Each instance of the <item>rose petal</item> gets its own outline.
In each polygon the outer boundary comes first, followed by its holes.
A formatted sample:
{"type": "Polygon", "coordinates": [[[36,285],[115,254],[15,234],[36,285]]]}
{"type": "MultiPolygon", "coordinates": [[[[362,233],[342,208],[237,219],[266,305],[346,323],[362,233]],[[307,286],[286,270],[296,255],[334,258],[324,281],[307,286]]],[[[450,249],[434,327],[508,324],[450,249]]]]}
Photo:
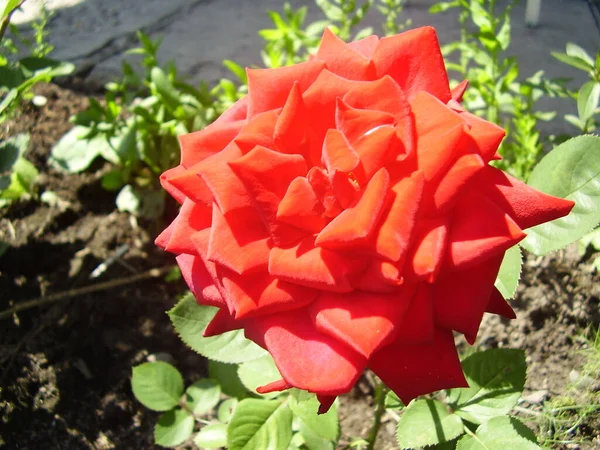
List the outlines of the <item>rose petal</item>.
{"type": "Polygon", "coordinates": [[[373,177],[376,172],[396,159],[403,149],[401,141],[398,138],[394,127],[384,125],[372,130],[353,143],[353,147],[360,159],[360,164],[355,173],[357,179],[360,184],[364,184],[373,177]]]}
{"type": "Polygon", "coordinates": [[[434,339],[434,330],[433,291],[431,285],[424,283],[419,283],[417,290],[411,301],[407,312],[406,312],[404,321],[400,325],[398,334],[395,341],[399,344],[408,345],[417,345],[429,343],[434,339]]]}
{"type": "Polygon", "coordinates": [[[266,348],[273,357],[276,365],[286,382],[295,387],[323,395],[334,396],[348,392],[352,387],[366,366],[366,362],[363,357],[334,339],[317,331],[314,327],[307,313],[300,310],[281,314],[258,317],[247,323],[246,334],[249,338],[266,348]]]}
{"type": "Polygon", "coordinates": [[[359,157],[352,149],[341,131],[334,129],[329,129],[326,135],[323,143],[322,160],[328,171],[331,173],[337,170],[348,173],[355,169],[359,162],[359,157]]]}
{"type": "Polygon", "coordinates": [[[389,175],[385,168],[381,168],[373,177],[365,188],[360,198],[355,205],[348,208],[342,212],[326,226],[318,235],[315,242],[319,246],[333,249],[346,247],[361,243],[368,239],[381,217],[389,189],[389,175]]]}
{"type": "Polygon", "coordinates": [[[210,322],[206,328],[203,333],[203,337],[211,337],[215,336],[231,331],[243,328],[243,322],[237,320],[225,309],[219,309],[219,310],[210,322]]]}
{"type": "Polygon", "coordinates": [[[174,221],[168,243],[164,249],[172,253],[177,253],[198,254],[191,237],[195,232],[211,227],[211,208],[204,205],[195,203],[187,198],[181,208],[178,215],[174,221]]]}
{"type": "Polygon", "coordinates": [[[417,214],[421,200],[423,189],[423,179],[421,171],[415,173],[409,178],[405,178],[394,185],[391,190],[391,195],[390,206],[384,213],[381,220],[381,225],[378,230],[374,233],[375,239],[374,246],[376,253],[382,257],[398,262],[402,260],[407,251],[416,221],[417,214]]]}
{"type": "Polygon", "coordinates": [[[202,130],[178,136],[181,149],[181,164],[185,167],[190,167],[215,153],[224,149],[237,135],[245,124],[246,120],[226,123],[218,127],[208,127],[202,130]]]}
{"type": "Polygon", "coordinates": [[[267,314],[277,313],[300,308],[312,302],[317,297],[318,291],[305,287],[283,281],[264,272],[253,273],[251,277],[237,274],[225,268],[217,266],[217,273],[222,281],[225,296],[234,307],[236,319],[251,317],[267,314]]]}
{"type": "Polygon", "coordinates": [[[408,254],[404,272],[407,279],[414,281],[426,281],[432,284],[436,279],[441,269],[446,251],[448,240],[448,231],[447,218],[443,216],[432,219],[421,219],[417,224],[414,232],[413,243],[408,254]]]}
{"type": "Polygon", "coordinates": [[[343,342],[368,359],[375,351],[393,341],[410,303],[411,297],[414,291],[413,286],[409,284],[409,287],[391,294],[372,293],[356,291],[348,294],[324,293],[314,302],[309,306],[309,312],[317,330],[327,334],[343,342]]]}
{"type": "Polygon", "coordinates": [[[365,270],[359,276],[351,278],[351,283],[354,288],[362,291],[376,293],[390,293],[398,291],[404,283],[402,276],[398,267],[390,262],[379,260],[371,260],[365,270]]]}
{"type": "Polygon", "coordinates": [[[327,218],[335,218],[342,210],[332,185],[332,180],[321,167],[312,167],[307,175],[307,179],[317,197],[325,209],[324,216],[327,218]]]}
{"type": "Polygon", "coordinates": [[[305,92],[315,80],[326,65],[321,61],[313,59],[313,60],[289,66],[273,69],[246,69],[248,80],[248,117],[250,118],[259,113],[279,108],[283,106],[294,83],[298,81],[301,92],[305,92]]]}
{"type": "Polygon", "coordinates": [[[204,183],[201,182],[196,184],[197,175],[193,170],[187,169],[180,165],[161,173],[160,180],[161,185],[179,204],[183,204],[184,200],[188,197],[197,203],[212,204],[212,195],[204,183]],[[186,181],[177,184],[184,188],[184,192],[171,181],[176,180],[182,176],[186,177],[186,181]]]}
{"type": "Polygon", "coordinates": [[[499,207],[510,215],[520,228],[524,229],[565,216],[569,213],[574,205],[572,201],[551,196],[536,190],[519,180],[493,167],[488,167],[477,176],[474,182],[474,189],[492,201],[499,207]]]}
{"type": "Polygon", "coordinates": [[[461,197],[456,206],[453,221],[450,228],[448,249],[445,270],[461,270],[471,267],[505,251],[523,239],[526,235],[512,219],[492,202],[485,197],[476,192],[469,192],[461,197]]]}
{"type": "Polygon", "coordinates": [[[212,212],[212,223],[207,258],[211,261],[225,266],[239,274],[258,269],[267,268],[270,248],[270,236],[254,208],[247,208],[225,216],[221,212],[215,205],[212,212]]]}
{"type": "Polygon", "coordinates": [[[216,119],[213,123],[206,127],[206,129],[212,127],[220,127],[220,126],[230,122],[234,122],[240,120],[244,120],[247,118],[248,102],[248,96],[246,96],[241,99],[237,101],[232,105],[216,119]]]}
{"type": "Polygon", "coordinates": [[[373,110],[357,109],[350,106],[339,98],[336,105],[336,124],[337,130],[341,131],[350,144],[352,145],[361,137],[382,125],[393,125],[395,121],[394,116],[388,113],[373,110]]]}
{"type": "Polygon", "coordinates": [[[381,380],[395,392],[406,405],[418,396],[439,390],[460,387],[468,387],[456,350],[452,331],[436,328],[433,341],[425,344],[415,345],[405,345],[398,343],[390,344],[374,354],[369,361],[369,366],[381,380]]]}
{"type": "Polygon", "coordinates": [[[377,77],[388,75],[392,77],[406,93],[409,99],[421,91],[428,92],[445,103],[451,98],[446,70],[435,31],[432,27],[422,27],[393,36],[382,38],[372,56],[376,69],[377,77]]]}
{"type": "Polygon", "coordinates": [[[516,314],[508,302],[504,298],[498,289],[494,288],[491,295],[486,308],[486,312],[502,316],[508,319],[516,319],[516,314]]]}
{"type": "Polygon", "coordinates": [[[277,212],[277,220],[293,225],[306,231],[312,233],[317,233],[324,227],[327,222],[323,215],[325,211],[324,207],[317,197],[311,185],[305,177],[296,177],[290,184],[283,198],[279,204],[277,212]]]}
{"type": "Polygon", "coordinates": [[[216,288],[212,278],[208,272],[201,258],[197,256],[184,254],[181,254],[176,257],[176,260],[186,283],[195,297],[198,303],[221,308],[226,307],[226,303],[216,288]]]}
{"type": "Polygon", "coordinates": [[[496,152],[501,142],[506,134],[505,130],[499,126],[491,122],[485,120],[467,112],[461,112],[461,117],[469,126],[467,133],[471,136],[481,155],[485,162],[489,162],[490,160],[499,159],[496,152]]]}
{"type": "Polygon", "coordinates": [[[368,37],[348,43],[348,46],[357,51],[367,58],[371,59],[373,53],[380,39],[375,35],[370,35],[368,37]]]}
{"type": "Polygon", "coordinates": [[[278,110],[272,110],[261,113],[255,115],[234,139],[235,143],[242,153],[245,154],[249,152],[257,146],[261,146],[274,149],[276,146],[274,139],[274,135],[279,115],[278,110]]]}
{"type": "Polygon", "coordinates": [[[459,103],[461,102],[464,94],[469,84],[469,80],[464,80],[461,82],[451,90],[451,94],[452,100],[453,100],[459,103]]]}
{"type": "Polygon", "coordinates": [[[305,239],[296,246],[289,248],[274,247],[271,251],[269,261],[269,273],[274,276],[293,283],[324,290],[335,292],[351,292],[352,288],[347,278],[364,267],[364,261],[314,245],[314,238],[310,237],[305,239]]]}
{"type": "Polygon", "coordinates": [[[436,324],[463,333],[470,344],[474,343],[484,313],[488,305],[490,297],[494,288],[494,283],[504,255],[500,254],[489,259],[483,263],[466,270],[442,273],[434,286],[434,307],[436,324]]]}
{"type": "Polygon", "coordinates": [[[320,45],[315,55],[315,59],[325,62],[327,69],[336,74],[347,79],[354,80],[372,80],[375,76],[375,69],[373,63],[361,53],[348,45],[327,28],[324,31],[320,45]]]}

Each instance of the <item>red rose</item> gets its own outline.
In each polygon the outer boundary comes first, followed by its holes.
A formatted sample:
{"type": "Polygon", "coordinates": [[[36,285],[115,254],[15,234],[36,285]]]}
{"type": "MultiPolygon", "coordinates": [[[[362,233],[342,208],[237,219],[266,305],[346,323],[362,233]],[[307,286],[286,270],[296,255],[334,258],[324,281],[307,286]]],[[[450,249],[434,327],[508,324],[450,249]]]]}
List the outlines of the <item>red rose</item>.
{"type": "Polygon", "coordinates": [[[319,50],[308,62],[278,69],[248,70],[249,93],[205,130],[181,136],[181,164],[162,175],[163,187],[183,205],[176,220],[157,238],[157,244],[176,254],[183,276],[200,303],[221,308],[205,332],[208,336],[243,328],[247,337],[269,351],[284,379],[262,388],[262,392],[295,387],[317,393],[325,411],[337,395],[348,392],[366,367],[371,369],[406,403],[418,395],[441,389],[466,385],[453,340],[453,329],[474,342],[484,311],[513,317],[513,312],[493,285],[505,251],[525,237],[523,229],[566,215],[574,203],[540,193],[490,165],[505,131],[467,112],[458,104],[466,83],[451,91],[434,29],[421,28],[383,39],[373,36],[347,45],[326,29],[319,50]]]}

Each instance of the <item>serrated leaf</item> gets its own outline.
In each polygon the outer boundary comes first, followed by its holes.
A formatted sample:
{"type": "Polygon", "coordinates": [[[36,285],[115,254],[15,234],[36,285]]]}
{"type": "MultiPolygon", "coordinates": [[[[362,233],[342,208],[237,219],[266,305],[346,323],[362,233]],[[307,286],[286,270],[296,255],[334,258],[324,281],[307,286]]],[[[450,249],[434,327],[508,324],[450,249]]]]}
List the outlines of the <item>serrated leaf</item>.
{"type": "MultiPolygon", "coordinates": [[[[251,392],[256,394],[256,389],[259,387],[281,379],[282,377],[277,368],[271,355],[267,353],[261,357],[241,364],[238,369],[238,374],[241,381],[246,388],[251,392]]],[[[278,391],[262,395],[268,398],[272,398],[281,394],[278,391]]]]}
{"type": "Polygon", "coordinates": [[[441,402],[431,399],[425,399],[421,400],[417,400],[409,404],[399,421],[396,433],[397,441],[401,448],[408,449],[429,446],[450,441],[454,439],[464,432],[464,427],[461,418],[455,414],[451,414],[441,402]]]}
{"type": "Polygon", "coordinates": [[[525,356],[523,350],[509,349],[492,349],[472,354],[461,363],[470,388],[452,389],[448,391],[448,400],[456,414],[474,423],[480,424],[494,417],[505,415],[515,406],[522,392],[526,377],[526,369],[525,356]]]}
{"type": "Polygon", "coordinates": [[[466,435],[458,441],[456,450],[505,450],[509,449],[528,450],[539,450],[542,448],[537,444],[535,436],[531,430],[514,417],[496,417],[478,427],[475,436],[466,435]]]}
{"type": "Polygon", "coordinates": [[[600,83],[589,81],[582,86],[578,92],[577,101],[578,114],[581,120],[585,123],[589,118],[593,116],[600,99],[600,83]]]}
{"type": "Polygon", "coordinates": [[[194,442],[198,447],[211,449],[214,448],[225,447],[227,442],[227,425],[220,423],[218,424],[211,424],[204,426],[195,437],[194,442]]]}
{"type": "Polygon", "coordinates": [[[298,441],[302,441],[300,445],[296,448],[311,450],[335,450],[337,447],[337,440],[335,441],[328,440],[320,436],[312,431],[304,422],[300,421],[298,427],[298,433],[295,437],[298,435],[298,441]]]}
{"type": "Polygon", "coordinates": [[[229,450],[286,450],[292,438],[292,413],[286,402],[249,399],[245,399],[239,403],[228,426],[227,433],[227,446],[229,450]]]}
{"type": "Polygon", "coordinates": [[[251,341],[245,338],[241,330],[232,331],[218,336],[205,338],[202,335],[208,324],[217,312],[217,308],[198,304],[191,293],[185,296],[179,303],[167,312],[177,332],[185,343],[195,351],[210,359],[226,363],[240,363],[256,359],[266,354],[264,350],[251,341]]]}
{"type": "Polygon", "coordinates": [[[338,416],[338,406],[337,401],[333,404],[327,413],[319,415],[318,411],[320,403],[314,394],[309,400],[298,401],[291,395],[289,399],[289,406],[293,413],[312,433],[321,438],[333,442],[337,442],[340,430],[338,416]]]}
{"type": "Polygon", "coordinates": [[[154,429],[154,438],[156,444],[166,447],[174,447],[183,443],[190,437],[193,431],[195,421],[192,415],[180,408],[168,411],[161,415],[154,429]]]}
{"type": "Polygon", "coordinates": [[[556,147],[540,161],[534,169],[528,181],[528,185],[552,195],[574,201],[576,205],[568,216],[548,223],[542,224],[527,230],[528,235],[521,245],[528,250],[537,255],[543,255],[551,251],[559,249],[579,239],[597,225],[600,220],[600,137],[584,135],[569,140],[556,147]]]}
{"type": "Polygon", "coordinates": [[[209,376],[218,382],[223,393],[231,397],[242,399],[248,397],[250,394],[239,378],[238,371],[238,365],[222,363],[217,361],[209,360],[209,376]]]}
{"type": "Polygon", "coordinates": [[[201,379],[190,385],[186,390],[186,403],[188,408],[192,411],[194,415],[202,415],[212,410],[219,402],[221,390],[219,385],[216,381],[209,379],[201,379]]]}
{"type": "Polygon", "coordinates": [[[137,400],[149,409],[156,411],[166,411],[175,407],[178,403],[184,391],[184,384],[183,379],[179,371],[172,365],[162,361],[143,363],[133,368],[131,383],[133,392],[137,400]]]}
{"type": "Polygon", "coordinates": [[[519,246],[516,245],[509,249],[505,254],[494,286],[499,290],[505,299],[513,298],[517,288],[520,277],[522,262],[522,257],[519,246]]]}
{"type": "Polygon", "coordinates": [[[237,398],[231,398],[222,402],[219,406],[217,413],[218,420],[223,423],[228,423],[231,419],[236,408],[239,402],[237,398]]]}

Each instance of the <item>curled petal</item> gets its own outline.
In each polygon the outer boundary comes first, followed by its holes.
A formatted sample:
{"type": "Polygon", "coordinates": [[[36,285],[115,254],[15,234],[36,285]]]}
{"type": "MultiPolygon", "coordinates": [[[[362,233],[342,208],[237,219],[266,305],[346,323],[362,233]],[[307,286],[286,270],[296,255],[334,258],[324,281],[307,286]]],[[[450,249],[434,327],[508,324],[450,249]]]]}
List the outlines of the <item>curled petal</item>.
{"type": "Polygon", "coordinates": [[[310,303],[316,298],[318,291],[302,286],[283,281],[264,272],[255,273],[250,277],[241,275],[222,267],[217,266],[217,273],[222,281],[224,297],[233,305],[236,319],[251,317],[267,314],[279,313],[300,308],[310,303]]]}
{"type": "Polygon", "coordinates": [[[354,244],[360,244],[369,238],[380,218],[384,208],[389,188],[389,175],[384,167],[373,176],[355,205],[351,206],[342,212],[325,227],[317,236],[316,245],[327,248],[344,248],[354,244]]]}
{"type": "Polygon", "coordinates": [[[336,74],[347,79],[354,80],[372,80],[375,76],[375,69],[373,63],[361,53],[348,45],[326,27],[323,34],[321,43],[315,55],[315,59],[325,62],[327,69],[336,74]]]}
{"type": "Polygon", "coordinates": [[[255,115],[234,139],[236,146],[241,150],[242,154],[246,154],[258,146],[269,148],[276,148],[274,137],[276,126],[279,116],[277,109],[260,113],[255,115]]]}
{"type": "Polygon", "coordinates": [[[215,205],[212,211],[212,223],[207,257],[210,261],[221,264],[239,274],[245,273],[249,271],[267,267],[270,248],[270,236],[256,212],[254,208],[247,208],[225,217],[215,205]]]}
{"type": "Polygon", "coordinates": [[[334,292],[349,292],[353,290],[348,278],[363,268],[364,262],[357,258],[353,258],[325,248],[315,246],[313,237],[304,240],[299,244],[290,248],[284,248],[274,247],[271,251],[269,261],[269,273],[274,276],[290,282],[306,286],[334,292]]]}
{"type": "Polygon", "coordinates": [[[366,134],[383,125],[394,125],[395,119],[391,114],[374,110],[357,109],[350,106],[342,100],[338,98],[336,109],[336,124],[337,130],[342,133],[349,142],[353,144],[360,138],[366,134]]]}
{"type": "Polygon", "coordinates": [[[373,53],[380,39],[375,35],[371,35],[367,37],[356,41],[348,42],[348,46],[360,53],[367,58],[371,59],[373,53]]]}
{"type": "Polygon", "coordinates": [[[306,91],[325,67],[325,63],[321,61],[313,59],[313,60],[298,64],[274,69],[247,69],[248,83],[248,117],[250,118],[259,113],[275,109],[282,107],[285,103],[291,88],[295,82],[299,82],[299,87],[302,92],[306,91]]]}
{"type": "Polygon", "coordinates": [[[198,303],[221,308],[227,306],[224,300],[215,286],[212,278],[208,272],[205,265],[200,257],[192,255],[182,254],[175,257],[183,277],[191,291],[194,295],[198,303]]]}
{"type": "Polygon", "coordinates": [[[343,210],[337,198],[337,196],[333,187],[331,178],[326,174],[324,170],[319,167],[313,167],[307,175],[307,179],[317,197],[325,209],[324,216],[327,218],[334,218],[343,210]]]}
{"type": "Polygon", "coordinates": [[[501,293],[495,288],[494,288],[490,297],[488,304],[485,311],[494,314],[499,315],[508,319],[515,319],[516,315],[514,311],[509,304],[503,297],[501,293]]]}
{"type": "Polygon", "coordinates": [[[190,237],[196,232],[211,227],[211,209],[203,204],[198,204],[186,198],[177,217],[174,221],[166,248],[164,249],[172,253],[178,253],[197,254],[195,246],[190,237]]]}
{"type": "Polygon", "coordinates": [[[215,336],[231,331],[243,328],[243,322],[237,320],[229,313],[227,309],[219,309],[219,310],[208,325],[203,333],[203,337],[210,337],[215,336]]]}
{"type": "Polygon", "coordinates": [[[345,343],[359,353],[368,358],[378,349],[393,341],[408,308],[414,291],[413,286],[409,286],[392,294],[373,293],[356,291],[349,294],[324,293],[308,308],[317,329],[345,343]]]}
{"type": "Polygon", "coordinates": [[[306,311],[300,310],[255,318],[249,322],[245,330],[248,337],[267,349],[272,356],[283,378],[292,386],[322,395],[334,396],[348,392],[352,387],[366,366],[366,360],[353,350],[334,339],[316,330],[306,311]]]}
{"type": "Polygon", "coordinates": [[[468,192],[457,203],[453,222],[451,226],[446,266],[447,270],[462,270],[480,263],[493,256],[501,254],[527,236],[512,219],[492,202],[480,194],[468,192]]]}
{"type": "Polygon", "coordinates": [[[520,228],[526,229],[542,223],[550,221],[566,215],[570,212],[574,205],[572,201],[551,196],[536,190],[519,180],[495,168],[488,167],[474,180],[475,189],[494,203],[504,211],[510,215],[520,228]]]}
{"type": "Polygon", "coordinates": [[[241,99],[237,101],[218,117],[213,123],[206,127],[206,129],[213,127],[217,127],[225,124],[230,122],[234,122],[240,120],[244,120],[247,118],[248,102],[248,96],[246,96],[241,99]]]}
{"type": "Polygon", "coordinates": [[[385,167],[397,158],[403,149],[401,141],[398,138],[394,127],[385,125],[371,130],[356,141],[353,146],[360,159],[360,165],[355,172],[359,183],[363,184],[370,180],[380,168],[385,167]]]}
{"type": "Polygon", "coordinates": [[[422,27],[393,36],[382,38],[372,56],[376,69],[377,77],[388,75],[392,77],[406,93],[409,98],[413,97],[417,92],[424,91],[430,93],[446,104],[451,97],[446,70],[435,31],[432,27],[422,27]]]}
{"type": "Polygon", "coordinates": [[[336,170],[347,173],[350,172],[356,168],[360,161],[358,156],[350,146],[342,132],[336,129],[328,130],[323,144],[322,159],[327,169],[330,173],[336,170]]]}
{"type": "Polygon", "coordinates": [[[318,415],[327,413],[330,408],[333,404],[334,403],[337,396],[333,396],[323,395],[317,394],[317,398],[320,403],[320,405],[318,409],[318,415]]]}
{"type": "Polygon", "coordinates": [[[178,136],[181,149],[181,165],[187,168],[224,149],[237,135],[245,124],[245,120],[226,123],[218,127],[210,126],[202,130],[178,136]]]}
{"type": "Polygon", "coordinates": [[[468,80],[464,80],[461,82],[455,87],[451,90],[451,96],[453,101],[460,103],[467,88],[469,83],[468,80]]]}
{"type": "Polygon", "coordinates": [[[389,262],[375,259],[370,262],[365,270],[357,277],[352,277],[351,282],[353,287],[358,290],[374,293],[390,293],[398,291],[404,283],[404,281],[398,266],[389,262]]]}
{"type": "Polygon", "coordinates": [[[372,356],[369,362],[369,366],[399,397],[406,404],[421,395],[443,389],[468,386],[462,370],[455,346],[452,331],[436,328],[433,340],[425,344],[413,345],[407,345],[396,342],[383,348],[372,356]]]}
{"type": "Polygon", "coordinates": [[[277,212],[277,220],[293,225],[306,231],[312,233],[317,233],[324,227],[327,222],[323,215],[325,211],[324,207],[317,197],[311,185],[305,177],[296,177],[290,184],[283,198],[279,204],[277,212]]]}
{"type": "Polygon", "coordinates": [[[409,279],[415,281],[425,281],[432,283],[435,281],[442,266],[448,242],[448,231],[447,218],[442,216],[432,219],[423,219],[419,221],[416,229],[413,244],[409,252],[405,267],[405,276],[409,279]]]}
{"type": "Polygon", "coordinates": [[[278,380],[262,386],[257,387],[256,391],[260,394],[266,394],[274,392],[278,392],[293,388],[293,386],[283,379],[278,380]]]}
{"type": "Polygon", "coordinates": [[[474,343],[484,313],[488,305],[490,297],[494,288],[494,283],[504,255],[500,254],[478,265],[461,271],[447,272],[440,276],[434,286],[434,307],[436,324],[463,333],[470,344],[474,343]]]}
{"type": "Polygon", "coordinates": [[[389,208],[385,211],[381,221],[381,225],[375,233],[375,242],[374,246],[377,254],[390,260],[398,262],[402,260],[408,248],[413,231],[416,222],[417,214],[423,191],[423,178],[421,172],[415,172],[411,177],[403,179],[394,185],[391,190],[391,198],[389,208]]]}
{"type": "Polygon", "coordinates": [[[489,162],[491,160],[499,159],[497,156],[497,150],[506,133],[504,129],[497,125],[467,112],[462,112],[461,117],[469,126],[467,133],[472,137],[473,143],[477,146],[478,150],[485,162],[489,162]]]}
{"type": "Polygon", "coordinates": [[[212,195],[204,183],[197,183],[197,174],[194,170],[187,169],[180,165],[168,170],[161,174],[160,179],[161,186],[181,205],[187,197],[197,203],[204,203],[208,205],[212,203],[212,195]]]}

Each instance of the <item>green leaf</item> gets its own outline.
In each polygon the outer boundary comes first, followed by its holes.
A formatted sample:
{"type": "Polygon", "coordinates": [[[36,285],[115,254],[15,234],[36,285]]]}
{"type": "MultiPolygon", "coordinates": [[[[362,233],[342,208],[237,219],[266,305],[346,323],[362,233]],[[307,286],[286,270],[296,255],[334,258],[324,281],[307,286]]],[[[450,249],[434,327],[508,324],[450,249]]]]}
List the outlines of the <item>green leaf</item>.
{"type": "Polygon", "coordinates": [[[321,438],[336,443],[339,437],[340,429],[338,417],[338,406],[337,401],[333,404],[327,413],[319,415],[318,411],[320,403],[315,395],[311,395],[311,399],[307,400],[299,401],[291,395],[289,398],[289,406],[294,414],[312,433],[321,438]]]}
{"type": "Polygon", "coordinates": [[[194,415],[202,415],[212,410],[219,402],[221,390],[219,385],[214,380],[208,379],[200,379],[186,389],[186,403],[188,408],[192,411],[194,415]]]}
{"type": "Polygon", "coordinates": [[[165,73],[158,67],[152,67],[150,74],[151,81],[155,86],[157,91],[160,95],[171,108],[176,108],[179,103],[179,92],[175,88],[165,73]]]}
{"type": "Polygon", "coordinates": [[[243,84],[247,84],[247,75],[245,69],[233,61],[229,60],[224,60],[223,63],[243,84]]]}
{"type": "Polygon", "coordinates": [[[91,139],[83,139],[89,132],[89,128],[80,126],[76,126],[64,135],[53,148],[49,162],[54,167],[72,173],[78,173],[83,171],[88,168],[95,159],[108,149],[112,151],[109,144],[104,136],[100,133],[91,139]]]}
{"type": "Polygon", "coordinates": [[[465,419],[474,423],[480,424],[494,417],[505,415],[516,405],[523,389],[526,377],[526,369],[525,356],[523,350],[509,349],[492,349],[475,353],[466,358],[462,363],[464,373],[470,387],[468,388],[452,389],[448,391],[448,400],[456,414],[465,419]]]}
{"type": "Polygon", "coordinates": [[[281,401],[272,401],[252,399],[245,399],[239,403],[228,426],[227,449],[232,450],[287,450],[292,437],[292,412],[286,403],[281,401]]]}
{"type": "Polygon", "coordinates": [[[28,134],[19,134],[19,135],[5,139],[0,144],[0,173],[3,172],[12,170],[15,164],[28,148],[30,137],[28,134]]]}
{"type": "Polygon", "coordinates": [[[128,184],[123,187],[117,196],[116,201],[116,205],[119,211],[128,212],[136,216],[149,219],[155,219],[161,216],[164,210],[164,202],[165,196],[163,190],[140,189],[128,184]]]}
{"type": "Polygon", "coordinates": [[[337,441],[332,441],[324,438],[315,433],[303,422],[299,420],[298,427],[298,434],[293,436],[295,437],[298,436],[298,440],[301,440],[301,444],[297,447],[301,449],[314,450],[335,450],[337,447],[337,441]]]}
{"type": "Polygon", "coordinates": [[[210,377],[218,382],[221,387],[223,393],[231,397],[242,399],[248,397],[250,394],[239,378],[238,371],[238,365],[234,364],[227,364],[212,360],[209,360],[208,364],[209,374],[210,377]]]}
{"type": "Polygon", "coordinates": [[[154,429],[154,438],[156,444],[166,447],[175,447],[186,441],[191,435],[193,431],[195,421],[192,415],[180,408],[168,411],[161,415],[154,429]]]}
{"type": "Polygon", "coordinates": [[[589,118],[593,116],[600,100],[600,83],[589,81],[582,86],[578,92],[577,101],[578,114],[581,120],[585,123],[589,118]]]}
{"type": "Polygon", "coordinates": [[[202,335],[208,324],[217,312],[217,308],[198,304],[191,293],[185,296],[168,314],[176,330],[184,342],[195,351],[210,359],[227,363],[239,363],[252,360],[265,355],[266,351],[244,337],[243,331],[237,330],[222,334],[218,336],[205,338],[202,335]]]}
{"type": "Polygon", "coordinates": [[[562,62],[575,68],[588,72],[594,70],[594,66],[589,64],[584,60],[578,57],[569,56],[569,55],[562,53],[555,52],[551,52],[552,56],[562,62]]]}
{"type": "Polygon", "coordinates": [[[594,64],[594,61],[590,55],[581,47],[573,43],[566,43],[566,53],[568,56],[578,58],[584,61],[588,64],[593,68],[594,64]]]}
{"type": "Polygon", "coordinates": [[[110,191],[116,191],[121,189],[125,183],[125,181],[123,177],[123,173],[121,169],[115,169],[108,172],[102,177],[101,182],[103,189],[110,191]]]}
{"type": "Polygon", "coordinates": [[[219,406],[217,413],[217,419],[223,423],[228,423],[231,419],[236,408],[239,402],[237,398],[231,398],[222,402],[219,406]]]}
{"type": "MultiPolygon", "coordinates": [[[[240,379],[244,386],[251,392],[256,394],[256,389],[259,387],[281,379],[282,377],[277,368],[271,355],[267,353],[261,357],[244,363],[239,366],[238,373],[240,379]]],[[[272,398],[280,395],[280,392],[271,392],[273,393],[264,394],[265,397],[272,398]]]]}
{"type": "Polygon", "coordinates": [[[20,1],[21,0],[4,0],[0,1],[0,10],[2,13],[0,17],[0,20],[7,16],[19,5],[20,1]]]}
{"type": "Polygon", "coordinates": [[[405,406],[401,399],[391,390],[386,393],[385,401],[385,405],[386,409],[403,409],[405,406]]]}
{"type": "Polygon", "coordinates": [[[131,382],[133,392],[137,400],[149,409],[156,411],[166,411],[175,407],[178,403],[184,392],[184,386],[183,379],[179,371],[172,365],[162,361],[144,363],[133,368],[133,372],[131,382]]]}
{"type": "Polygon", "coordinates": [[[424,399],[411,402],[402,415],[398,424],[396,435],[398,443],[402,449],[408,449],[429,446],[450,441],[463,433],[464,429],[461,418],[455,414],[451,414],[441,402],[431,399],[424,399]]]}
{"type": "Polygon", "coordinates": [[[559,249],[581,238],[600,222],[600,137],[584,135],[569,140],[558,146],[543,158],[534,169],[528,181],[528,185],[552,195],[574,201],[576,205],[568,216],[548,223],[542,224],[527,230],[528,235],[521,245],[528,250],[537,255],[543,255],[551,251],[559,249]]]}
{"type": "Polygon", "coordinates": [[[582,237],[578,244],[578,250],[581,257],[586,253],[588,246],[592,246],[596,251],[600,250],[600,228],[596,228],[596,229],[582,237]]]}
{"type": "Polygon", "coordinates": [[[540,450],[533,432],[518,420],[513,417],[506,417],[496,417],[478,427],[475,436],[465,435],[457,444],[456,450],[505,450],[509,449],[528,450],[540,450]]]}
{"type": "Polygon", "coordinates": [[[459,2],[457,1],[447,2],[449,1],[442,1],[444,2],[437,3],[433,5],[429,8],[429,13],[435,14],[446,11],[449,9],[459,6],[459,2]]]}
{"type": "Polygon", "coordinates": [[[520,277],[522,262],[522,257],[519,246],[515,245],[505,253],[495,284],[496,288],[501,292],[502,296],[506,299],[513,298],[517,288],[520,277]]]}
{"type": "Polygon", "coordinates": [[[211,449],[214,448],[225,447],[227,443],[227,425],[220,423],[218,424],[211,424],[204,426],[195,437],[194,442],[198,447],[211,449]]]}

